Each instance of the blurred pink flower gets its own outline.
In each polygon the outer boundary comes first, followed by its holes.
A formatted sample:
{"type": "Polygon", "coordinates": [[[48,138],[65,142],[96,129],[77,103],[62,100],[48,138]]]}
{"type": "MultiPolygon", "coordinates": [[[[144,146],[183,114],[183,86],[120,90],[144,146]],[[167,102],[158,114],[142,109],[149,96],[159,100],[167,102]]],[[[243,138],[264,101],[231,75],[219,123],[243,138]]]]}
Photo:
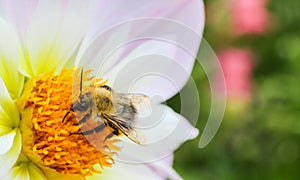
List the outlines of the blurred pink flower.
{"type": "Polygon", "coordinates": [[[261,34],[265,32],[268,27],[270,19],[269,16],[266,6],[267,0],[230,0],[229,3],[229,8],[231,12],[231,16],[232,20],[234,33],[241,34],[261,34]]]}
{"type": "Polygon", "coordinates": [[[252,90],[252,75],[254,56],[251,51],[242,49],[237,49],[233,48],[231,49],[227,49],[220,52],[218,56],[220,60],[222,68],[224,73],[227,92],[227,96],[229,100],[233,100],[242,101],[242,102],[247,101],[251,98],[252,90]]]}

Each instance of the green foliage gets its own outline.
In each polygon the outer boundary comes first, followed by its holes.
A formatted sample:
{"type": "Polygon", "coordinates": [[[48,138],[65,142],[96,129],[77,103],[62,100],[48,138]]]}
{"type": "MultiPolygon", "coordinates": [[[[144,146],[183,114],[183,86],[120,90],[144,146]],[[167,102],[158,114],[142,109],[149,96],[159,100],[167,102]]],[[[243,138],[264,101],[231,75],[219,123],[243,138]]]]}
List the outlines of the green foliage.
{"type": "MultiPolygon", "coordinates": [[[[300,110],[300,61],[300,15],[299,10],[300,4],[300,0],[290,0],[286,1],[274,0],[269,0],[268,7],[273,19],[272,24],[272,28],[264,35],[254,35],[241,37],[227,42],[227,46],[244,47],[250,48],[255,54],[256,60],[253,75],[254,92],[251,103],[245,108],[237,112],[227,111],[221,126],[217,134],[211,143],[203,149],[198,148],[199,137],[195,140],[188,142],[176,152],[175,165],[175,169],[186,179],[196,180],[201,179],[271,179],[298,179],[300,176],[300,110]]],[[[193,77],[197,84],[201,101],[201,114],[197,126],[202,131],[209,113],[210,103],[210,96],[208,82],[204,72],[199,66],[196,66],[193,72],[193,77]]],[[[220,27],[207,24],[204,37],[215,50],[224,46],[224,41],[219,42],[217,37],[221,35],[222,29],[216,30],[215,27],[220,27]]],[[[177,95],[168,102],[174,109],[179,110],[179,97],[177,95]]],[[[217,1],[206,1],[207,6],[217,1]]],[[[207,11],[208,18],[213,12],[207,11]]]]}

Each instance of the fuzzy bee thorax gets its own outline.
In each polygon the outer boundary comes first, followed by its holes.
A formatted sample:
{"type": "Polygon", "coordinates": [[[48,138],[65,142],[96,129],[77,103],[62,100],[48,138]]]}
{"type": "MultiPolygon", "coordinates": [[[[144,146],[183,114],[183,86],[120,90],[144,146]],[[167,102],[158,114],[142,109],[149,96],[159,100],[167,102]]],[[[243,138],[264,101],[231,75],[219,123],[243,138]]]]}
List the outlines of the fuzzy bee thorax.
{"type": "Polygon", "coordinates": [[[114,108],[113,106],[112,97],[112,92],[107,90],[103,88],[100,88],[96,90],[95,101],[97,108],[100,111],[98,112],[108,113],[112,112],[114,108]]]}

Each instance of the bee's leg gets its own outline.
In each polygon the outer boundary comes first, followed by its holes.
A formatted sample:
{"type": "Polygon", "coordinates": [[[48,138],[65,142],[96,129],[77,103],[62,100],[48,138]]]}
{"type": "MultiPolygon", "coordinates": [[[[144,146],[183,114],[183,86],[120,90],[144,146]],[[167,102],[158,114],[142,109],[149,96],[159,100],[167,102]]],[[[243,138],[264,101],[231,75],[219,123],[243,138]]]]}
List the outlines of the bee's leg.
{"type": "Polygon", "coordinates": [[[64,123],[64,121],[71,111],[69,110],[64,116],[62,120],[62,123],[64,123]]]}
{"type": "Polygon", "coordinates": [[[118,136],[119,135],[119,131],[118,128],[111,126],[113,129],[113,131],[109,134],[106,136],[104,141],[106,141],[106,140],[111,138],[115,135],[118,136]]]}

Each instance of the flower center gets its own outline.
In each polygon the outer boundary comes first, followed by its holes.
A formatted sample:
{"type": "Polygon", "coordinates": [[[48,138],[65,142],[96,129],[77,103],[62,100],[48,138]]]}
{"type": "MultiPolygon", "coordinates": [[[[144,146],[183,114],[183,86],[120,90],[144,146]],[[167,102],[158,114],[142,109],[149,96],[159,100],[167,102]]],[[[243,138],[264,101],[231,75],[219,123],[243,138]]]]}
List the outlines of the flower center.
{"type": "MultiPolygon", "coordinates": [[[[80,92],[79,89],[81,83],[83,92],[92,91],[99,85],[98,81],[88,75],[90,71],[86,71],[80,77],[80,70],[63,70],[60,74],[56,76],[52,73],[44,74],[27,82],[22,96],[18,104],[22,116],[21,125],[21,130],[26,132],[26,128],[30,130],[30,135],[22,133],[24,146],[28,146],[29,151],[33,152],[39,156],[44,166],[51,168],[62,174],[76,174],[84,176],[92,175],[94,173],[101,173],[103,167],[111,167],[114,162],[113,157],[119,149],[115,144],[118,140],[113,138],[105,139],[111,132],[108,126],[101,131],[93,133],[89,135],[84,135],[80,133],[82,128],[86,129],[100,126],[96,122],[87,120],[85,123],[80,124],[78,120],[78,114],[82,117],[89,112],[81,112],[77,113],[70,110],[72,105],[79,97],[80,92]],[[64,117],[69,112],[65,119],[64,117]],[[24,113],[29,111],[31,113],[24,113]]],[[[31,155],[25,150],[21,151],[27,156],[31,155]]]]}

